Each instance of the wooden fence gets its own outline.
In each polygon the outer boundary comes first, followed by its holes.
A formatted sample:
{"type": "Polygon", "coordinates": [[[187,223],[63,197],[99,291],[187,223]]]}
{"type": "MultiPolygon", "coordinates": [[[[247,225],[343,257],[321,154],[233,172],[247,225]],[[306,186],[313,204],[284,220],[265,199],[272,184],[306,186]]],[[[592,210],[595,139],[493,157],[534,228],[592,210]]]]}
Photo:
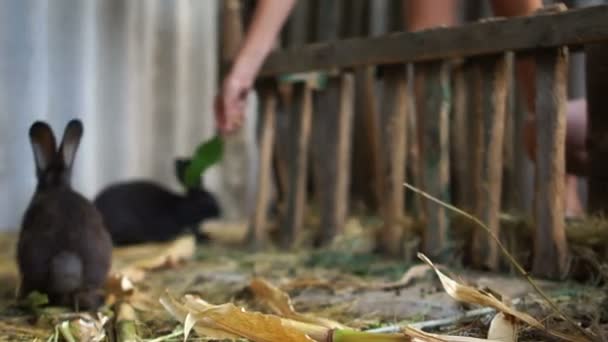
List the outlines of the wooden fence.
{"type": "MultiPolygon", "coordinates": [[[[321,218],[320,242],[329,242],[341,231],[347,217],[352,147],[353,113],[356,106],[362,106],[370,113],[366,122],[375,159],[369,162],[376,168],[375,181],[383,227],[378,236],[379,248],[391,255],[402,255],[404,243],[413,233],[403,229],[405,210],[403,181],[410,182],[439,199],[450,201],[451,184],[457,180],[462,204],[488,225],[497,236],[501,236],[499,219],[503,188],[503,154],[508,100],[512,93],[512,56],[533,56],[536,61],[537,156],[535,174],[535,226],[532,271],[539,276],[558,277],[566,270],[568,250],[564,224],[565,139],[567,63],[570,51],[608,40],[608,5],[573,10],[545,9],[534,16],[480,21],[453,28],[440,28],[412,33],[401,32],[374,37],[343,39],[284,48],[273,52],[265,62],[256,85],[261,101],[260,167],[256,210],[251,222],[249,238],[260,244],[266,239],[272,182],[279,184],[285,197],[286,210],[280,211],[281,233],[284,246],[289,247],[301,229],[307,202],[308,165],[312,162],[321,218]],[[417,117],[411,113],[409,83],[413,79],[422,80],[418,88],[425,100],[416,104],[417,117]],[[288,117],[289,128],[277,145],[277,111],[288,117]],[[382,99],[371,96],[375,81],[383,83],[382,99]],[[283,154],[288,162],[278,166],[273,162],[275,154],[283,154]],[[473,105],[467,110],[462,104],[467,97],[473,105]],[[407,77],[411,67],[420,78],[407,77]],[[409,153],[415,144],[419,153],[409,153]],[[357,98],[362,93],[369,96],[357,98]]],[[[425,222],[420,250],[434,257],[449,248],[454,231],[450,224],[451,215],[441,206],[422,200],[406,214],[425,222]]],[[[501,264],[500,251],[484,231],[476,230],[468,247],[473,266],[497,270],[501,264]]],[[[322,23],[326,40],[337,38],[335,10],[328,8],[322,23]]],[[[515,139],[520,138],[522,114],[513,128],[515,139]]],[[[302,31],[290,30],[294,37],[305,35],[302,31]]]]}

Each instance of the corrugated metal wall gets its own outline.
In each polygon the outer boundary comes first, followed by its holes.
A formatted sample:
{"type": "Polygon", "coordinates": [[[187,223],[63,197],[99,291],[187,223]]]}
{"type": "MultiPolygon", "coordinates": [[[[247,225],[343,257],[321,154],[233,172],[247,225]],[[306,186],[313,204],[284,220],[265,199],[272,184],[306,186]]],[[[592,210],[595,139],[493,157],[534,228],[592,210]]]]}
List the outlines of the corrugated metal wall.
{"type": "MultiPolygon", "coordinates": [[[[33,158],[27,136],[28,127],[36,119],[46,119],[60,135],[69,118],[80,117],[84,121],[85,133],[77,159],[73,185],[90,198],[110,182],[138,177],[153,179],[177,189],[173,168],[173,157],[191,153],[197,144],[214,134],[213,101],[217,86],[218,1],[206,0],[0,0],[0,230],[15,229],[35,187],[33,158]]],[[[242,201],[244,194],[225,191],[220,165],[208,174],[205,183],[220,194],[222,201],[231,204],[236,197],[242,201]]],[[[242,208],[227,208],[232,216],[244,215],[242,208]]],[[[231,155],[226,158],[243,158],[243,155],[231,155]]],[[[242,151],[251,154],[255,151],[242,151]]]]}

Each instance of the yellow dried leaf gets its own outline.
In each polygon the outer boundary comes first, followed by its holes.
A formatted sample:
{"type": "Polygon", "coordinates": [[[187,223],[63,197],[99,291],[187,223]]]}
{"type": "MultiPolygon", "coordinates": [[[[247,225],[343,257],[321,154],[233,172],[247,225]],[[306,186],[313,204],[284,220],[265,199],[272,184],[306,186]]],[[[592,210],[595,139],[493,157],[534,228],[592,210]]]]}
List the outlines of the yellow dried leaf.
{"type": "Polygon", "coordinates": [[[204,324],[208,322],[202,322],[198,320],[199,316],[196,310],[191,310],[168,294],[160,297],[160,302],[165,309],[177,320],[184,324],[188,315],[194,316],[193,319],[197,320],[197,324],[195,324],[193,328],[199,335],[217,339],[228,339],[233,340],[239,338],[240,336],[218,329],[210,324],[204,324]]]}
{"type": "Polygon", "coordinates": [[[335,321],[322,318],[313,317],[296,312],[293,306],[289,295],[262,278],[255,278],[250,282],[250,287],[254,294],[274,311],[278,315],[301,322],[309,323],[323,326],[332,329],[347,329],[349,328],[335,321]]]}
{"type": "MultiPolygon", "coordinates": [[[[253,312],[248,312],[229,303],[221,305],[212,305],[197,297],[188,295],[184,297],[184,303],[179,302],[166,293],[160,300],[162,305],[171,313],[173,317],[184,323],[189,313],[196,322],[193,328],[199,335],[219,339],[231,339],[244,338],[258,342],[284,341],[307,342],[314,341],[301,330],[302,323],[287,320],[273,315],[269,315],[253,312]]],[[[305,325],[306,328],[314,329],[318,332],[322,331],[328,333],[328,329],[312,325],[305,325]]]]}
{"type": "Polygon", "coordinates": [[[513,342],[517,341],[517,325],[515,321],[511,318],[507,316],[503,313],[498,313],[492,320],[489,328],[488,335],[488,339],[492,339],[504,342],[513,342]]]}

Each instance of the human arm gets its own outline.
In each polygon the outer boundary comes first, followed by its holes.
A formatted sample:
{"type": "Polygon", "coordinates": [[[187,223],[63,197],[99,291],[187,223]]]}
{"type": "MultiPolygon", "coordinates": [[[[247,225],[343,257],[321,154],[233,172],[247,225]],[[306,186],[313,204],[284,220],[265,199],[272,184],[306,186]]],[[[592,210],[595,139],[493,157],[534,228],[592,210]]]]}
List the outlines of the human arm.
{"type": "Polygon", "coordinates": [[[222,83],[220,92],[216,98],[216,122],[219,129],[224,134],[232,132],[240,126],[243,120],[247,94],[250,90],[262,64],[270,52],[282,27],[294,6],[297,0],[258,0],[257,5],[249,29],[229,71],[222,83]]]}

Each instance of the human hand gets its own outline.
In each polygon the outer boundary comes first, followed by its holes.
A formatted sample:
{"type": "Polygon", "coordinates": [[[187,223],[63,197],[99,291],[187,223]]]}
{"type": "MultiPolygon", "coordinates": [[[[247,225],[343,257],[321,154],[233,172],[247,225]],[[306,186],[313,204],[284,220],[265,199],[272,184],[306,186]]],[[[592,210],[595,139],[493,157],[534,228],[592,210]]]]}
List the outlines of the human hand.
{"type": "Polygon", "coordinates": [[[240,128],[244,120],[245,109],[247,96],[251,88],[251,82],[242,79],[233,75],[228,75],[224,80],[220,91],[215,100],[215,108],[216,124],[221,134],[229,134],[240,128]]]}

